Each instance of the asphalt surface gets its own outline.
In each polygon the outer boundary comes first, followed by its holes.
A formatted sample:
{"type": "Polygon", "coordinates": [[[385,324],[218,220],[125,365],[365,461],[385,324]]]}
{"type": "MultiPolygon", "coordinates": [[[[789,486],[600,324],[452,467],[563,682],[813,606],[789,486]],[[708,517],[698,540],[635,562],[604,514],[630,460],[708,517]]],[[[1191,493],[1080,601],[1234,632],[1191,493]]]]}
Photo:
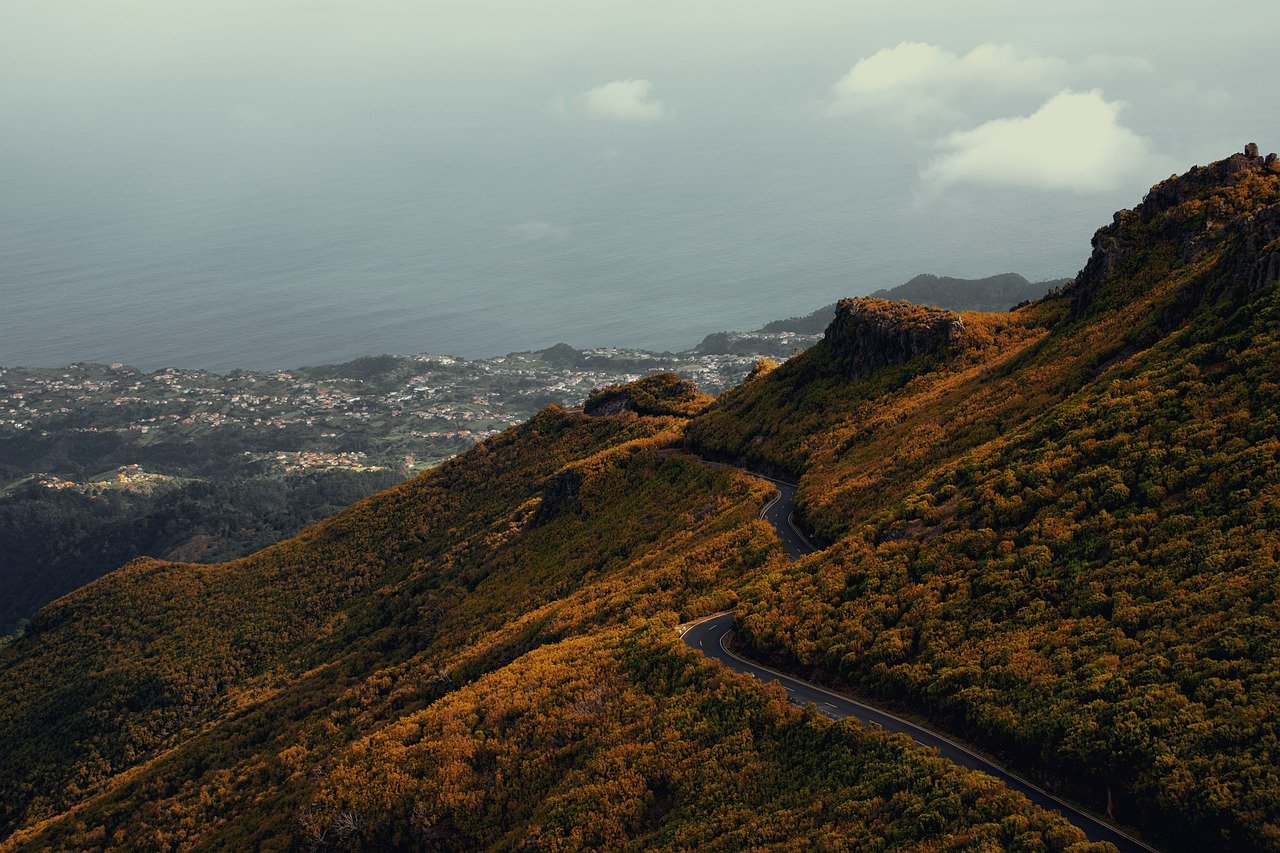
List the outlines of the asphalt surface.
{"type": "MultiPolygon", "coordinates": [[[[1043,790],[1017,775],[938,733],[879,709],[861,703],[748,660],[730,651],[726,642],[733,629],[733,613],[726,613],[681,627],[682,635],[686,644],[717,660],[732,670],[749,675],[762,683],[776,682],[786,689],[790,700],[798,705],[812,705],[816,711],[833,719],[856,718],[863,724],[906,735],[919,744],[935,749],[945,758],[966,767],[988,773],[1041,807],[1061,815],[1084,832],[1090,840],[1110,842],[1121,851],[1154,853],[1154,848],[1043,790]]],[[[792,560],[817,551],[795,527],[792,517],[796,485],[765,477],[778,488],[779,495],[762,510],[761,517],[771,522],[792,560]]]]}
{"type": "Polygon", "coordinates": [[[760,517],[770,522],[774,527],[790,558],[794,560],[818,550],[801,534],[794,524],[793,516],[797,485],[751,472],[753,476],[767,480],[774,485],[778,492],[777,496],[762,509],[760,517]]]}

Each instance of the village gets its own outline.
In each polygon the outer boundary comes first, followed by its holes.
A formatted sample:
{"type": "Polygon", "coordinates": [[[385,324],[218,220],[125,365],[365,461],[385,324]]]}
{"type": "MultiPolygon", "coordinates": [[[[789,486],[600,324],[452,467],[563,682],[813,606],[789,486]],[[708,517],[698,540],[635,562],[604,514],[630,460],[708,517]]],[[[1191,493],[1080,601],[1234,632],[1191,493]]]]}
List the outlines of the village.
{"type": "Polygon", "coordinates": [[[158,476],[221,477],[328,470],[413,472],[432,466],[529,417],[548,404],[578,406],[594,388],[665,371],[678,373],[713,394],[741,381],[758,358],[784,356],[817,340],[817,336],[784,332],[734,333],[729,346],[717,335],[720,346],[667,354],[613,347],[577,350],[562,344],[545,350],[474,360],[434,355],[368,357],[343,364],[289,370],[213,372],[172,367],[148,373],[123,364],[80,363],[57,369],[0,368],[0,486],[35,474],[46,475],[48,485],[88,482],[106,468],[158,476]]]}

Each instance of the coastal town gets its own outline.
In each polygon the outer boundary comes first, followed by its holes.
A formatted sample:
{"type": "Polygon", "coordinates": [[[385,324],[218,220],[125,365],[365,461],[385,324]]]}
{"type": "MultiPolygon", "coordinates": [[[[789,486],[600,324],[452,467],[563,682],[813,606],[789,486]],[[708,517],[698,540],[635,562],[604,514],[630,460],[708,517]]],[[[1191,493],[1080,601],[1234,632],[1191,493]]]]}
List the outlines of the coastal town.
{"type": "Polygon", "coordinates": [[[654,372],[674,371],[714,394],[740,381],[760,357],[783,357],[818,340],[818,335],[786,331],[711,334],[700,347],[675,354],[614,347],[580,350],[561,344],[545,350],[474,360],[436,355],[367,357],[343,364],[289,370],[214,372],[174,368],[145,372],[123,364],[75,364],[62,368],[0,368],[0,486],[40,474],[50,489],[117,479],[117,468],[131,483],[142,475],[216,478],[323,470],[412,472],[430,467],[527,418],[547,405],[578,406],[595,387],[625,382],[654,372]]]}

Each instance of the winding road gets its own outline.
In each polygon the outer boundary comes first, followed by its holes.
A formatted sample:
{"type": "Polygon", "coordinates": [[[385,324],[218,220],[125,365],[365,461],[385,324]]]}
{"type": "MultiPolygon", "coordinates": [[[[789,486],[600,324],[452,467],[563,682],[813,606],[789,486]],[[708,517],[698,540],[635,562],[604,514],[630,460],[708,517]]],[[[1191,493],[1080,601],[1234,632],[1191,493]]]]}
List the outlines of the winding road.
{"type": "MultiPolygon", "coordinates": [[[[762,683],[776,682],[786,689],[792,703],[814,706],[815,710],[833,719],[852,717],[867,725],[906,735],[919,744],[936,749],[943,757],[969,768],[988,773],[1041,807],[1058,813],[1084,832],[1090,840],[1110,842],[1121,851],[1155,853],[1153,848],[1113,826],[1052,795],[1023,778],[968,749],[950,738],[912,722],[751,661],[730,651],[726,641],[733,629],[733,613],[724,613],[681,626],[682,637],[686,644],[717,660],[732,670],[752,676],[762,683]]],[[[796,485],[747,471],[752,475],[769,480],[778,488],[778,495],[763,508],[760,515],[774,526],[789,556],[794,559],[817,551],[792,523],[796,485]]]]}

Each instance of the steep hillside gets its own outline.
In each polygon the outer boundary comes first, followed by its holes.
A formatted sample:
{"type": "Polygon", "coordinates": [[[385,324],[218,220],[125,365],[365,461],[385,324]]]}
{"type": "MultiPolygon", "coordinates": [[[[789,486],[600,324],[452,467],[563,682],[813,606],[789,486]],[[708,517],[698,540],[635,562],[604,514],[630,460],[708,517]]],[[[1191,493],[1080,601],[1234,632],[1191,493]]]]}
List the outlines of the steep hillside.
{"type": "MultiPolygon", "coordinates": [[[[553,847],[735,845],[744,839],[836,841],[846,834],[954,848],[983,843],[1062,851],[1083,841],[1079,831],[985,778],[919,752],[900,740],[804,713],[682,647],[670,629],[676,620],[732,605],[734,587],[783,561],[777,541],[756,515],[769,490],[757,481],[674,451],[683,423],[670,417],[576,415],[553,409],[428,475],[390,490],[280,546],[220,567],[137,562],[43,609],[27,634],[0,655],[0,735],[5,849],[239,849],[523,846],[533,838],[553,847]]],[[[655,395],[654,383],[642,383],[634,393],[655,395]]]]}
{"type": "Polygon", "coordinates": [[[994,782],[852,720],[835,724],[681,646],[672,630],[678,621],[734,607],[744,652],[919,717],[1171,849],[1280,849],[1280,221],[1280,176],[1271,160],[1239,155],[1163,183],[1097,235],[1089,263],[1068,288],[1010,313],[980,314],[868,299],[842,301],[820,344],[780,366],[761,362],[744,384],[713,401],[671,375],[602,390],[580,414],[553,407],[428,474],[394,488],[259,554],[217,567],[139,561],[45,607],[0,662],[0,849],[370,849],[790,847],[1065,850],[1106,849],[994,782]],[[773,493],[764,481],[704,460],[737,461],[799,479],[797,520],[825,550],[791,563],[759,511],[773,493]]]}
{"type": "MultiPolygon", "coordinates": [[[[240,561],[215,567],[138,561],[42,609],[18,642],[0,653],[3,832],[52,816],[111,785],[115,774],[144,764],[199,732],[261,710],[264,702],[292,709],[267,723],[277,739],[301,736],[293,721],[317,712],[316,726],[334,710],[326,707],[377,670],[411,678],[409,704],[428,701],[432,691],[506,663],[529,648],[583,624],[677,609],[719,588],[722,572],[734,577],[762,561],[775,546],[753,517],[763,489],[749,481],[655,449],[670,441],[670,418],[585,418],[550,409],[530,422],[426,476],[377,496],[281,545],[240,561]],[[642,559],[650,572],[622,572],[642,559]]],[[[723,592],[706,606],[724,605],[723,592]]]]}
{"type": "MultiPolygon", "coordinates": [[[[1280,567],[1280,175],[1270,159],[1238,155],[1157,185],[1137,209],[1122,212],[1094,238],[1094,255],[1073,284],[1038,305],[980,319],[990,334],[977,344],[885,354],[886,367],[864,374],[842,368],[843,326],[833,322],[823,345],[726,395],[686,433],[695,448],[801,475],[799,497],[804,522],[829,549],[817,557],[774,573],[747,594],[740,621],[754,650],[824,679],[917,711],[1075,792],[1083,801],[1137,823],[1172,848],[1280,849],[1280,567]]],[[[965,316],[966,336],[979,325],[965,316]]]]}

